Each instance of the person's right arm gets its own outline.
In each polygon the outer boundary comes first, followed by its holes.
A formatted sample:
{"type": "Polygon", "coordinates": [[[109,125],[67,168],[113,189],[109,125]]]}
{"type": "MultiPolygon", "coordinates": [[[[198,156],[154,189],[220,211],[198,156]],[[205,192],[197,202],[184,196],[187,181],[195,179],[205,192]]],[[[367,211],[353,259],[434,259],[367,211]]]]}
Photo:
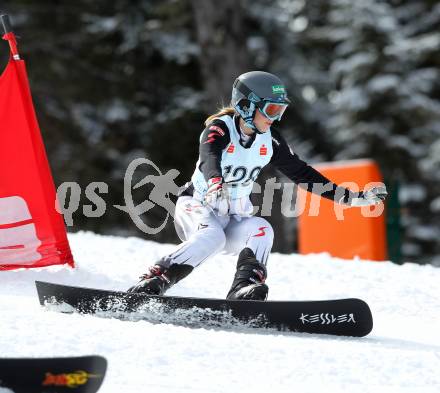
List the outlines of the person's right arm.
{"type": "Polygon", "coordinates": [[[217,119],[207,126],[202,133],[199,150],[200,158],[200,162],[199,169],[203,174],[206,181],[209,182],[210,179],[222,177],[221,162],[222,151],[226,148],[230,141],[229,129],[223,121],[217,119]]]}

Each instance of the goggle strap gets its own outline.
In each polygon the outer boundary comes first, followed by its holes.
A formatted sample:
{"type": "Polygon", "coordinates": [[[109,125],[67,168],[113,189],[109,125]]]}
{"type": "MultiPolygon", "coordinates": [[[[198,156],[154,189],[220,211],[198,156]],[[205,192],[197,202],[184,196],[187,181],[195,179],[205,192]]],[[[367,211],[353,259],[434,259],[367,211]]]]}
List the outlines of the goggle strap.
{"type": "Polygon", "coordinates": [[[234,87],[238,89],[244,96],[245,94],[246,99],[250,99],[248,97],[252,94],[253,94],[257,97],[260,98],[260,102],[261,100],[261,98],[259,97],[254,93],[243,83],[238,79],[237,79],[234,85],[234,87]]]}

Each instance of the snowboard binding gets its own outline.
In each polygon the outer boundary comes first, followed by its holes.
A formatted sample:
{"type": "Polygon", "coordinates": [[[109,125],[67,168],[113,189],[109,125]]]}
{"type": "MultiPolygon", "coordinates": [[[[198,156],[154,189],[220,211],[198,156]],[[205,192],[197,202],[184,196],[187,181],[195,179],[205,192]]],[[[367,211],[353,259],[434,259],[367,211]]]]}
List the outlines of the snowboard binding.
{"type": "Polygon", "coordinates": [[[264,282],[267,276],[267,271],[265,266],[257,260],[253,251],[249,248],[245,248],[240,253],[237,264],[237,268],[231,288],[226,298],[229,299],[252,300],[259,300],[263,301],[267,299],[268,291],[268,287],[264,282]]]}
{"type": "Polygon", "coordinates": [[[173,285],[189,274],[193,269],[192,265],[178,264],[174,264],[167,268],[159,264],[157,264],[148,268],[148,272],[140,277],[140,281],[135,285],[128,289],[128,292],[133,293],[145,293],[151,295],[156,295],[161,296],[173,285]]]}

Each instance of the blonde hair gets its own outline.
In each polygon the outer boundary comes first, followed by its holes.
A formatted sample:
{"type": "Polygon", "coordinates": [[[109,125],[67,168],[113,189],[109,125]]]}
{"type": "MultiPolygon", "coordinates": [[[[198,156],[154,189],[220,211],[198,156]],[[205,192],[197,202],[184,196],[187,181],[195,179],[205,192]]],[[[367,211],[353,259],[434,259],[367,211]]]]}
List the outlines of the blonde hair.
{"type": "Polygon", "coordinates": [[[205,126],[209,125],[209,124],[217,118],[218,118],[225,115],[234,115],[236,112],[234,108],[229,106],[230,107],[223,107],[218,110],[217,113],[210,115],[205,121],[205,126]]]}

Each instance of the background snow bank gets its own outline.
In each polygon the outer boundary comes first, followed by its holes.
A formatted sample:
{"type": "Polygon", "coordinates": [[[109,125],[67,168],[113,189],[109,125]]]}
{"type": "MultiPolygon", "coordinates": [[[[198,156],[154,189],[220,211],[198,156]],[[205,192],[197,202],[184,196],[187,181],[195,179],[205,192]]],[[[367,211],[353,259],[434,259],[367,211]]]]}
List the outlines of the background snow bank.
{"type": "MultiPolygon", "coordinates": [[[[151,391],[162,392],[315,392],[322,390],[329,392],[440,392],[440,268],[410,264],[400,266],[389,263],[373,263],[339,260],[324,254],[306,256],[273,254],[269,261],[269,299],[311,300],[350,297],[359,297],[368,302],[373,312],[374,330],[368,337],[360,339],[248,330],[226,331],[215,329],[198,329],[144,322],[131,322],[77,315],[66,315],[44,310],[39,306],[34,285],[35,279],[90,287],[126,290],[148,266],[175,246],[138,239],[102,236],[87,232],[68,235],[78,268],[74,270],[62,267],[0,273],[0,357],[28,356],[35,357],[100,354],[109,360],[108,375],[100,391],[104,393],[151,391]]],[[[183,281],[168,292],[174,295],[224,298],[229,288],[235,269],[235,257],[217,256],[202,265],[183,281]]]]}

